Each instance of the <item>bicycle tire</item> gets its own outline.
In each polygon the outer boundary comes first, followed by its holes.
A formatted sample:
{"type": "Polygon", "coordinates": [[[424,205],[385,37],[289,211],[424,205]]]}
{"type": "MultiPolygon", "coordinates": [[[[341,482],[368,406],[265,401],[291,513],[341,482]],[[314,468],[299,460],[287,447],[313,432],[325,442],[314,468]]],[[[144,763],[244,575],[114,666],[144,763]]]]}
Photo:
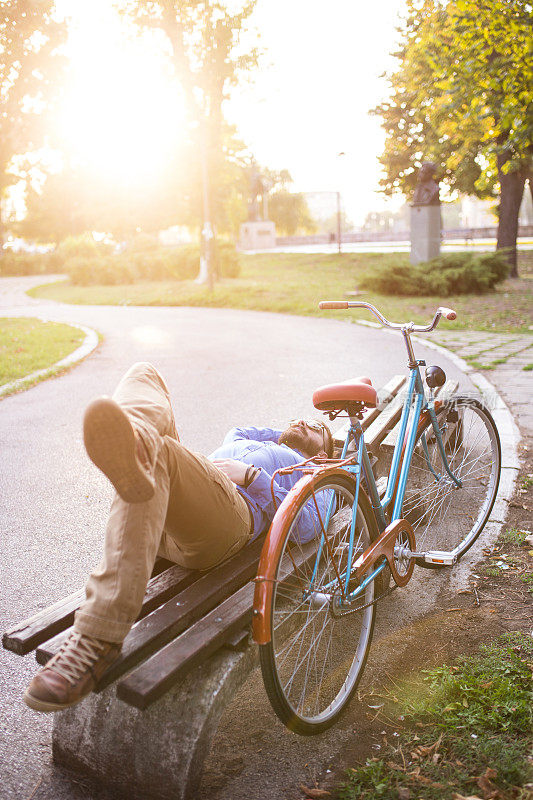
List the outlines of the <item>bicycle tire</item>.
{"type": "MultiPolygon", "coordinates": [[[[417,437],[406,486],[402,514],[413,526],[418,551],[439,551],[452,555],[457,561],[469,550],[481,533],[491,513],[498,490],[501,466],[501,449],[499,435],[491,414],[480,401],[466,397],[456,397],[437,412],[438,426],[442,426],[445,449],[451,470],[461,480],[462,486],[457,488],[445,472],[432,425],[429,418],[417,437]],[[425,436],[428,454],[424,452],[423,441],[425,436]],[[438,481],[429,466],[440,476],[438,481]]],[[[420,558],[416,560],[421,567],[436,568],[442,566],[420,558]]]]}
{"type": "MultiPolygon", "coordinates": [[[[328,535],[331,540],[331,554],[324,546],[314,586],[316,590],[335,584],[335,565],[341,573],[347,562],[347,540],[350,526],[342,519],[343,507],[351,510],[344,514],[351,519],[355,483],[351,475],[319,476],[308,485],[282,529],[283,543],[275,567],[276,582],[269,610],[272,633],[271,641],[259,646],[260,662],[265,688],[272,707],[280,720],[292,731],[302,735],[317,735],[335,723],[353,696],[364,669],[373,633],[376,607],[372,604],[362,611],[356,611],[345,616],[333,616],[333,601],[325,602],[303,598],[312,569],[306,562],[286,580],[278,582],[291,558],[293,566],[296,557],[292,548],[300,546],[291,539],[307,502],[312,502],[313,493],[320,500],[320,493],[333,492],[336,499],[335,512],[328,527],[328,535]]],[[[377,526],[368,498],[361,490],[358,504],[356,545],[352,562],[378,535],[377,526]]],[[[371,602],[379,594],[379,580],[369,582],[361,597],[361,604],[371,602]]]]}

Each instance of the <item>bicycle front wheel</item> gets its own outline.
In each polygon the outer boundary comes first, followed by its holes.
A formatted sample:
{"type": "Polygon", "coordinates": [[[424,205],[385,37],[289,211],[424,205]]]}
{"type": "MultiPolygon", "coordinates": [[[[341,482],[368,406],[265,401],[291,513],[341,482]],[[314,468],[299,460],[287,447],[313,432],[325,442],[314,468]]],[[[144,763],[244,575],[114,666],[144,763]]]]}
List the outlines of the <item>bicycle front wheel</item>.
{"type": "MultiPolygon", "coordinates": [[[[260,662],[266,691],[275,713],[290,730],[304,735],[318,734],[334,723],[353,695],[363,671],[372,638],[375,614],[376,581],[370,581],[346,614],[341,601],[341,582],[345,587],[349,554],[349,543],[355,483],[349,476],[337,475],[319,478],[309,485],[282,529],[283,542],[274,574],[276,578],[269,610],[272,634],[271,641],[260,646],[260,662]],[[308,532],[310,511],[316,516],[315,545],[298,543],[298,535],[304,522],[308,532]],[[322,536],[325,527],[327,542],[322,536]]],[[[377,535],[375,520],[368,499],[361,491],[357,511],[352,564],[377,535]]],[[[349,592],[356,588],[350,583],[349,592]]]]}
{"type": "MultiPolygon", "coordinates": [[[[461,481],[459,488],[446,472],[431,421],[427,422],[417,439],[406,486],[402,514],[411,524],[415,534],[417,550],[425,552],[438,551],[450,554],[458,560],[465,554],[480,534],[490,515],[498,489],[501,465],[501,451],[499,438],[495,423],[489,411],[476,399],[458,397],[439,410],[437,417],[449,465],[453,475],[461,481]]],[[[419,559],[419,566],[433,567],[437,565],[419,559]]]]}

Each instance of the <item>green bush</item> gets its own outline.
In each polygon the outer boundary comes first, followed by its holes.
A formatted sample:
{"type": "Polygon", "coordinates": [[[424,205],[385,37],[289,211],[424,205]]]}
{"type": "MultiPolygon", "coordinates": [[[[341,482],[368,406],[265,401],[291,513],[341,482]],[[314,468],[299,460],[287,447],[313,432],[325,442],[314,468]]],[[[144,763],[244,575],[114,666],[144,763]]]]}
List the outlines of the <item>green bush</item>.
{"type": "Polygon", "coordinates": [[[98,256],[93,258],[80,255],[70,259],[66,265],[65,270],[73,284],[84,286],[93,285],[106,285],[129,284],[133,283],[137,277],[134,267],[128,263],[128,260],[113,256],[104,257],[98,256]]]}
{"type": "MultiPolygon", "coordinates": [[[[89,246],[86,252],[77,253],[66,260],[63,268],[68,274],[74,284],[81,285],[101,285],[126,284],[143,280],[147,281],[192,280],[199,272],[200,251],[198,245],[189,245],[173,248],[159,247],[155,250],[150,246],[128,249],[118,254],[104,254],[98,245],[95,250],[89,246]]],[[[217,245],[214,255],[215,269],[221,277],[237,277],[240,272],[240,265],[235,247],[226,243],[217,245]]]]}
{"type": "Polygon", "coordinates": [[[14,252],[7,250],[0,252],[0,277],[13,276],[22,276],[43,274],[54,271],[53,265],[50,262],[50,254],[31,253],[23,252],[14,252]]]}
{"type": "Polygon", "coordinates": [[[113,248],[110,245],[95,241],[91,233],[85,233],[78,236],[70,236],[64,239],[55,250],[55,260],[58,265],[65,266],[73,259],[78,257],[91,259],[110,254],[113,248]]]}
{"type": "Polygon", "coordinates": [[[218,273],[221,277],[234,278],[239,276],[241,269],[239,254],[234,245],[228,242],[219,242],[216,247],[215,252],[215,263],[218,273]]]}
{"type": "Polygon", "coordinates": [[[359,287],[386,295],[425,296],[434,295],[447,296],[465,294],[481,294],[492,290],[494,286],[506,278],[509,270],[508,263],[502,253],[475,254],[464,253],[450,253],[417,265],[396,264],[388,262],[376,267],[371,273],[364,274],[359,282],[359,287]]]}
{"type": "MultiPolygon", "coordinates": [[[[194,279],[199,272],[200,248],[194,244],[170,248],[160,246],[155,237],[139,233],[125,251],[113,254],[111,245],[96,242],[90,233],[79,236],[66,238],[53,252],[44,254],[4,252],[0,254],[0,276],[13,276],[63,272],[68,274],[73,284],[82,286],[128,284],[138,281],[181,281],[194,279]]],[[[222,278],[236,278],[240,273],[239,256],[234,246],[225,242],[215,244],[213,256],[215,273],[222,278]]]]}

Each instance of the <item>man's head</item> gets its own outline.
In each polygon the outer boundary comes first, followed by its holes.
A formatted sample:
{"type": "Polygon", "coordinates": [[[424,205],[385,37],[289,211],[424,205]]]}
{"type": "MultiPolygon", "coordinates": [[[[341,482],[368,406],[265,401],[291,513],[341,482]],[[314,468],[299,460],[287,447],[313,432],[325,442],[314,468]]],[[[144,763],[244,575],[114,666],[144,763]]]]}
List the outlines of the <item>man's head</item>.
{"type": "Polygon", "coordinates": [[[296,419],[290,421],[289,425],[283,432],[278,441],[279,444],[284,444],[293,449],[297,450],[307,457],[312,457],[324,452],[330,459],[333,455],[334,448],[332,435],[327,425],[320,420],[310,419],[296,419]]]}

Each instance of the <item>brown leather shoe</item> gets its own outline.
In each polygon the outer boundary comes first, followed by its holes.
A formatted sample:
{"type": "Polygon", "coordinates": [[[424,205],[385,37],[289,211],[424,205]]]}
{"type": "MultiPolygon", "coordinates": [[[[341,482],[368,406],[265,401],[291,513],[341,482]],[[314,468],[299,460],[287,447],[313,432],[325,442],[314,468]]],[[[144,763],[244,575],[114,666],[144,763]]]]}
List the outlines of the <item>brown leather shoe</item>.
{"type": "Polygon", "coordinates": [[[87,452],[92,461],[109,479],[122,499],[129,503],[136,503],[148,501],[154,495],[154,481],[150,473],[148,458],[142,439],[137,433],[123,409],[111,397],[101,397],[92,401],[87,407],[84,418],[84,441],[87,452]]]}
{"type": "Polygon", "coordinates": [[[121,645],[102,641],[73,631],[64,642],[60,650],[32,680],[24,695],[24,702],[33,709],[42,712],[51,712],[61,710],[74,705],[86,697],[94,688],[97,682],[109,665],[115,661],[121,651],[121,645]]]}

